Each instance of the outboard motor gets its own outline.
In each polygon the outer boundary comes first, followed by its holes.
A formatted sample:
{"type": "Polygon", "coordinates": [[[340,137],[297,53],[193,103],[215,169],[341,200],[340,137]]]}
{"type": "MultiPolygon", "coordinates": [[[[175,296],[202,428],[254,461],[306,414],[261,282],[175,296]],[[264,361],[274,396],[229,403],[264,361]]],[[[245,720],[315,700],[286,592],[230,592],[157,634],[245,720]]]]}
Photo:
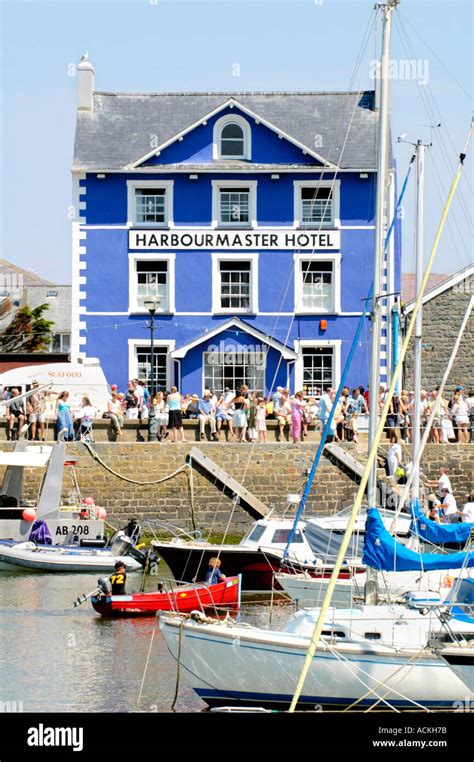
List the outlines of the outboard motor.
{"type": "Polygon", "coordinates": [[[110,581],[107,577],[103,577],[98,579],[97,585],[99,590],[102,595],[106,595],[108,596],[112,594],[112,587],[110,581]]]}
{"type": "Polygon", "coordinates": [[[114,536],[111,541],[110,547],[111,551],[114,556],[121,556],[131,554],[131,550],[133,550],[133,542],[131,538],[125,534],[124,530],[119,530],[114,536]]]}
{"type": "Polygon", "coordinates": [[[112,539],[110,546],[113,556],[120,557],[129,555],[141,564],[144,568],[149,564],[158,562],[158,557],[151,551],[144,552],[134,547],[134,538],[127,536],[123,530],[119,530],[112,539]]]}

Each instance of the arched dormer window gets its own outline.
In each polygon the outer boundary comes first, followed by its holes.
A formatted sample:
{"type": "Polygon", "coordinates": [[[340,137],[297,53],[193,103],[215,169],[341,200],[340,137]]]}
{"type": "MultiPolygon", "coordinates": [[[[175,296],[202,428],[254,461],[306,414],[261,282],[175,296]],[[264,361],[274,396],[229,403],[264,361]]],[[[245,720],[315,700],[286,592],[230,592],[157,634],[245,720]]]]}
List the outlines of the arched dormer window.
{"type": "Polygon", "coordinates": [[[245,141],[243,128],[238,124],[234,122],[230,122],[222,127],[220,138],[220,152],[222,157],[236,158],[234,157],[244,158],[245,154],[245,141]]]}
{"type": "Polygon", "coordinates": [[[244,119],[237,115],[227,115],[216,122],[214,133],[214,158],[225,160],[246,160],[250,159],[250,129],[248,123],[244,119]]]}

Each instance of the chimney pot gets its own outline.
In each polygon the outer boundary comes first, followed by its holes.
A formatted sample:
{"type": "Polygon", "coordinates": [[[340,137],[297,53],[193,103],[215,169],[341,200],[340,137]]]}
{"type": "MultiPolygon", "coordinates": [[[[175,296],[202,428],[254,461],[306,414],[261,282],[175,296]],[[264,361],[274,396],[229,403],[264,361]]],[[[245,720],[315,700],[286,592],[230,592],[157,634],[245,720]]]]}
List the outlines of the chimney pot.
{"type": "Polygon", "coordinates": [[[78,97],[77,106],[78,110],[92,111],[93,103],[93,95],[95,88],[95,69],[89,61],[88,54],[86,51],[81,58],[77,71],[77,89],[78,97]]]}

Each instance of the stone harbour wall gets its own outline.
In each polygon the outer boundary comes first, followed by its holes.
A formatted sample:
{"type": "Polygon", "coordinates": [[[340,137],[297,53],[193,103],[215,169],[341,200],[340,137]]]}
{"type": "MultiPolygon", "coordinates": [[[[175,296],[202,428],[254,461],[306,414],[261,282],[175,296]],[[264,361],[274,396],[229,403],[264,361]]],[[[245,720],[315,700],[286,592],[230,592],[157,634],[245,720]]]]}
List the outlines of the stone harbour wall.
{"type": "MultiPolygon", "coordinates": [[[[78,461],[74,469],[81,494],[93,496],[97,504],[106,507],[111,525],[116,525],[130,517],[142,519],[158,519],[176,524],[187,529],[192,528],[190,485],[186,471],[161,484],[142,486],[124,481],[109,473],[93,458],[83,444],[67,445],[67,456],[78,461]]],[[[315,453],[315,445],[250,445],[205,443],[200,446],[203,452],[276,512],[280,513],[286,508],[286,496],[291,493],[300,493],[315,453]]],[[[142,443],[96,443],[93,447],[102,461],[113,470],[135,481],[151,481],[172,473],[185,463],[192,444],[165,445],[142,443]]],[[[196,527],[206,531],[223,531],[229,520],[232,502],[199,467],[192,467],[192,478],[196,527]]],[[[323,457],[308,508],[309,513],[329,513],[349,504],[358,486],[349,474],[344,474],[327,459],[323,457]]],[[[243,508],[236,506],[229,528],[230,533],[243,534],[253,520],[243,508]]],[[[35,500],[38,494],[41,470],[37,469],[26,469],[24,498],[35,500]]],[[[71,469],[66,467],[63,482],[63,499],[67,500],[73,486],[71,469]]],[[[5,443],[4,449],[12,449],[12,443],[5,443]]],[[[0,467],[0,479],[4,469],[0,467]]]]}
{"type": "MultiPolygon", "coordinates": [[[[143,486],[124,481],[111,474],[93,458],[83,444],[73,444],[67,446],[67,457],[77,460],[74,470],[81,494],[93,496],[97,504],[106,507],[111,525],[117,526],[132,516],[146,521],[156,519],[176,524],[185,529],[192,529],[190,485],[187,470],[160,484],[143,486]]],[[[301,492],[315,452],[314,444],[225,445],[202,443],[201,450],[212,460],[279,514],[286,508],[286,495],[301,492]]],[[[93,448],[101,460],[113,470],[134,481],[152,481],[172,473],[182,466],[191,448],[192,444],[166,445],[142,443],[96,443],[93,448]]],[[[307,515],[332,513],[351,504],[357,489],[357,480],[345,469],[323,456],[307,506],[307,515]]],[[[423,471],[428,479],[436,479],[439,466],[444,464],[452,481],[456,498],[462,503],[465,492],[473,489],[474,445],[427,445],[423,462],[423,471]]],[[[225,530],[231,516],[232,502],[199,467],[193,467],[192,472],[194,514],[196,527],[206,532],[225,530]]],[[[24,498],[35,501],[40,487],[41,469],[25,469],[24,498]]],[[[229,534],[243,534],[254,520],[238,505],[229,523],[229,534]]],[[[63,500],[67,501],[73,490],[73,470],[66,466],[63,482],[63,500]]],[[[363,463],[365,454],[358,452],[357,456],[363,463]]],[[[4,449],[11,450],[13,445],[6,442],[4,449]]],[[[350,448],[351,455],[357,452],[350,448]]],[[[3,466],[0,473],[3,478],[3,466]]]]}

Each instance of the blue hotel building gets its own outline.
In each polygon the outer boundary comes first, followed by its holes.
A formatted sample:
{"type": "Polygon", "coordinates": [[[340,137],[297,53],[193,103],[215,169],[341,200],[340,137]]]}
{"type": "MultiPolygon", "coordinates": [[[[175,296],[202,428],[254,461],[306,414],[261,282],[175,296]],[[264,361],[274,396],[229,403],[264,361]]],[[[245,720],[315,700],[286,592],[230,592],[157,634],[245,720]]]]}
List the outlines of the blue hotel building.
{"type": "MultiPolygon", "coordinates": [[[[150,319],[143,303],[147,296],[159,297],[155,338],[156,387],[166,389],[175,383],[183,393],[201,393],[204,387],[235,388],[243,382],[267,394],[278,385],[317,394],[324,387],[337,385],[373,276],[377,111],[374,93],[195,93],[121,94],[95,91],[95,71],[85,55],[78,66],[78,103],[73,172],[73,289],[72,359],[98,357],[108,380],[123,389],[129,377],[150,378],[150,319]]],[[[380,377],[388,381],[392,364],[391,315],[400,280],[400,239],[398,225],[383,267],[383,288],[385,292],[380,377]]],[[[349,385],[368,384],[370,328],[368,320],[349,375],[349,385]]],[[[395,171],[391,165],[386,220],[392,218],[395,195],[395,171]]]]}

